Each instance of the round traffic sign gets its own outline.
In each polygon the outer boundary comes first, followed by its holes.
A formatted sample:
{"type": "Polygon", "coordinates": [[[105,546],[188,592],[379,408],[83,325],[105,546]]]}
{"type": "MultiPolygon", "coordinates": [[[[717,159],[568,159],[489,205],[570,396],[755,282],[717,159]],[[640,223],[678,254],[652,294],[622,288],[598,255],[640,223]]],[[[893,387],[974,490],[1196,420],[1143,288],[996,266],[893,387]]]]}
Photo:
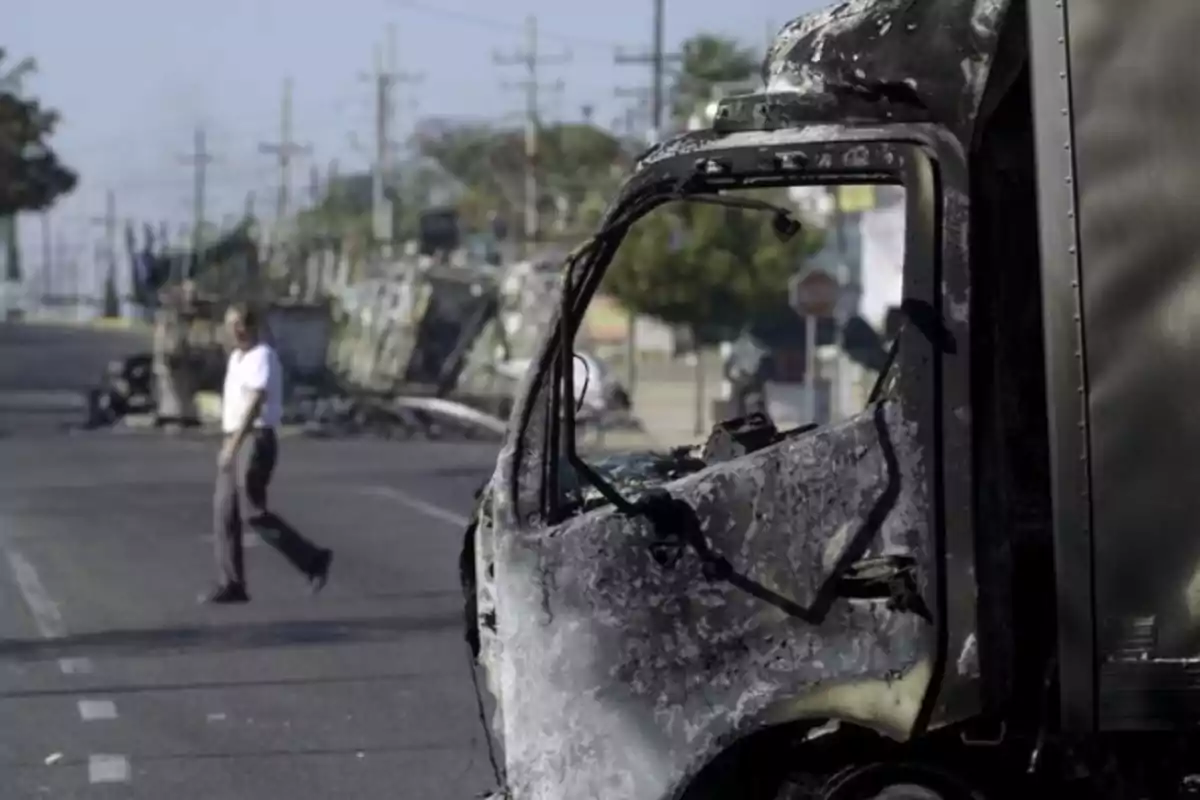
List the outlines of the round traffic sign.
{"type": "Polygon", "coordinates": [[[789,301],[791,306],[798,314],[822,318],[835,316],[841,295],[842,288],[835,276],[822,269],[809,269],[793,277],[789,284],[789,301]]]}

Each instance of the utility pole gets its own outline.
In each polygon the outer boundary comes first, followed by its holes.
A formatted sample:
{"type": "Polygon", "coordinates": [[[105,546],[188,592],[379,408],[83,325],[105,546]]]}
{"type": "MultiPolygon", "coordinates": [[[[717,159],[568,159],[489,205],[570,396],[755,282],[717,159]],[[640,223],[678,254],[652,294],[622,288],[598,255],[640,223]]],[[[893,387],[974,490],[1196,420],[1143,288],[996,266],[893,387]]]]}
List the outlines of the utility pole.
{"type": "Polygon", "coordinates": [[[338,210],[341,197],[341,191],[339,169],[339,160],[333,159],[328,163],[325,181],[326,193],[336,210],[338,210]]]}
{"type": "MultiPolygon", "coordinates": [[[[649,65],[651,69],[651,81],[650,137],[651,143],[659,143],[663,140],[666,99],[665,84],[666,64],[681,60],[680,54],[669,54],[665,52],[665,0],[653,0],[652,42],[650,52],[634,53],[619,51],[613,56],[617,65],[649,65]]],[[[628,320],[626,351],[627,386],[630,393],[635,391],[638,371],[637,366],[638,355],[636,317],[630,312],[628,320]]],[[[618,96],[645,95],[637,90],[617,89],[618,96]]],[[[701,355],[697,347],[696,358],[700,359],[701,355]]]]}
{"type": "Polygon", "coordinates": [[[540,94],[543,90],[560,91],[564,88],[561,80],[548,84],[540,83],[538,70],[545,65],[564,64],[570,61],[571,54],[565,51],[556,55],[545,55],[539,52],[538,25],[536,16],[530,14],[525,21],[525,44],[523,49],[509,55],[494,54],[494,62],[500,66],[523,66],[525,71],[525,79],[505,84],[506,88],[517,88],[525,93],[525,184],[523,201],[526,248],[531,248],[540,236],[538,163],[541,126],[540,94]]]}
{"type": "Polygon", "coordinates": [[[93,217],[90,222],[103,226],[105,241],[103,248],[106,265],[106,275],[103,283],[102,316],[106,318],[121,317],[120,298],[118,294],[117,279],[117,246],[118,224],[115,193],[111,188],[106,193],[104,216],[98,218],[93,217]]]}
{"type": "Polygon", "coordinates": [[[374,238],[379,245],[390,245],[394,238],[394,219],[392,203],[387,191],[387,181],[394,176],[391,156],[395,145],[393,138],[396,105],[393,94],[397,86],[407,84],[418,84],[424,80],[424,74],[403,72],[398,69],[396,26],[390,23],[387,28],[386,59],[384,49],[377,45],[374,52],[374,69],[372,75],[366,77],[373,83],[375,98],[375,134],[372,176],[372,210],[374,238]]]}
{"type": "Polygon", "coordinates": [[[679,54],[669,54],[665,52],[665,0],[653,0],[652,46],[649,52],[638,53],[616,52],[615,63],[619,65],[651,65],[651,132],[652,144],[661,141],[664,133],[664,120],[666,109],[666,97],[665,76],[667,64],[677,62],[682,58],[679,54]]]}
{"type": "MultiPolygon", "coordinates": [[[[189,155],[181,156],[181,161],[193,167],[194,173],[192,247],[197,268],[202,264],[205,246],[205,234],[204,230],[206,209],[207,168],[214,160],[213,154],[207,150],[206,132],[203,126],[197,126],[194,132],[193,152],[189,155]]],[[[185,276],[177,273],[180,265],[176,267],[176,274],[172,276],[174,283],[180,283],[185,276]]]]}
{"type": "Polygon", "coordinates": [[[55,289],[53,258],[53,244],[51,226],[51,213],[48,209],[40,214],[40,221],[42,252],[42,284],[43,288],[41,305],[45,307],[53,304],[55,289]]]}
{"type": "Polygon", "coordinates": [[[279,182],[276,209],[276,227],[282,229],[289,211],[291,180],[291,170],[293,159],[311,153],[310,146],[293,141],[293,100],[294,84],[292,78],[284,78],[280,114],[280,139],[275,142],[263,142],[258,145],[260,153],[276,156],[279,172],[279,182]]]}

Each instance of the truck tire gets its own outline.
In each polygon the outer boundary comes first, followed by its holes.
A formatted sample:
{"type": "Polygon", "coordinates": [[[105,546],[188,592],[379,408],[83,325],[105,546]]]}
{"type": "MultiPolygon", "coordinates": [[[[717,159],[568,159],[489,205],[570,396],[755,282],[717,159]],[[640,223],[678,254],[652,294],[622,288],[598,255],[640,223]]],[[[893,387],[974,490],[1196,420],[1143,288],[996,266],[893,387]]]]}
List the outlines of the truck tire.
{"type": "Polygon", "coordinates": [[[986,800],[982,791],[971,787],[960,778],[933,766],[913,763],[876,762],[848,769],[830,779],[816,799],[823,800],[986,800]]]}

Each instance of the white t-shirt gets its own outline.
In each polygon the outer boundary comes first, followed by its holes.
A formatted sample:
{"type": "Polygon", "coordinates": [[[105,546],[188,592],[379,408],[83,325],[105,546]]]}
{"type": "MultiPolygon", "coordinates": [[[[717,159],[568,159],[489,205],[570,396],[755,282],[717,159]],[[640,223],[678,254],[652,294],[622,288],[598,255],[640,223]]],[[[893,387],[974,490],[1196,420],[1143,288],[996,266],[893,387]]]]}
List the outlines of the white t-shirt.
{"type": "Polygon", "coordinates": [[[282,369],[276,352],[267,344],[260,343],[245,351],[235,349],[229,356],[223,387],[222,404],[222,427],[224,433],[235,433],[240,425],[251,400],[251,392],[265,391],[266,395],[254,427],[279,427],[282,417],[282,369]]]}

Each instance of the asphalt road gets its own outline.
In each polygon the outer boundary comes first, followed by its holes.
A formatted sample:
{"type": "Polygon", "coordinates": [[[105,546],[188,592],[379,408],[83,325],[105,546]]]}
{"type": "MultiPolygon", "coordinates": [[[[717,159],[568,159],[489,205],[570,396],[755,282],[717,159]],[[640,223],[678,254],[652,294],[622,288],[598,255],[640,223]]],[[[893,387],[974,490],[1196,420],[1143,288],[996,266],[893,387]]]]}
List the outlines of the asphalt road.
{"type": "Polygon", "coordinates": [[[141,331],[97,330],[65,325],[0,322],[0,390],[54,391],[59,390],[84,390],[95,385],[108,361],[136,352],[149,350],[149,335],[141,331]]]}
{"type": "MultiPolygon", "coordinates": [[[[305,534],[336,551],[328,587],[311,597],[301,577],[265,544],[251,538],[247,552],[251,604],[237,607],[200,607],[194,600],[212,578],[209,496],[216,449],[213,441],[140,432],[68,434],[32,424],[17,424],[0,445],[0,798],[124,798],[152,800],[464,799],[494,788],[462,628],[457,559],[465,513],[495,454],[488,445],[285,439],[271,504],[305,534]]],[[[51,391],[66,378],[42,374],[51,391]]],[[[6,364],[0,388],[10,387],[6,364]]]]}
{"type": "Polygon", "coordinates": [[[61,430],[64,426],[80,424],[84,418],[84,393],[97,385],[107,364],[112,360],[149,349],[150,337],[145,331],[97,330],[65,325],[0,323],[0,437],[33,430],[61,430]]]}

